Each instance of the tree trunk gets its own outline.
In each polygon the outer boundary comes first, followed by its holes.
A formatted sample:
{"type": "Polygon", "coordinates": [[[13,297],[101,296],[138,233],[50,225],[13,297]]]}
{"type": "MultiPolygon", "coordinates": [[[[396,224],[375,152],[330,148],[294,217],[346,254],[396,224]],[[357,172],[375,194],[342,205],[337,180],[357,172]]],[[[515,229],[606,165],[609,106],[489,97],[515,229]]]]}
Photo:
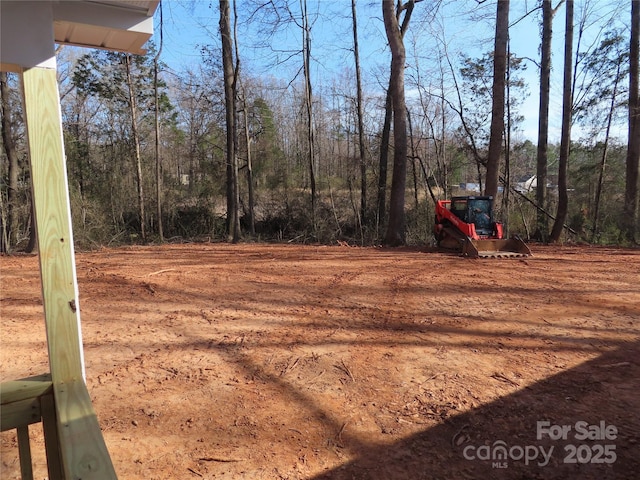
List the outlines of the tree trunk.
{"type": "Polygon", "coordinates": [[[8,238],[7,223],[7,214],[4,200],[4,196],[2,192],[0,192],[0,253],[10,253],[8,238]]]}
{"type": "Polygon", "coordinates": [[[618,62],[614,83],[612,95],[607,118],[607,123],[602,155],[599,167],[599,171],[598,182],[596,188],[593,223],[592,230],[591,242],[595,242],[599,232],[599,215],[604,176],[607,163],[608,148],[611,128],[618,90],[618,85],[620,78],[620,74],[621,64],[618,62]]]}
{"type": "Polygon", "coordinates": [[[33,191],[30,186],[29,198],[30,206],[29,233],[29,240],[27,245],[25,249],[25,253],[37,253],[38,249],[37,234],[36,226],[35,203],[33,199],[33,191]]]}
{"type": "MultiPolygon", "coordinates": [[[[541,60],[539,113],[536,170],[536,203],[541,206],[546,205],[547,192],[546,185],[547,181],[548,147],[549,105],[550,89],[552,26],[554,13],[550,0],[542,0],[543,17],[542,22],[542,37],[541,60]]],[[[548,221],[546,215],[538,211],[535,236],[538,240],[546,242],[548,238],[548,221]]]]}
{"type": "Polygon", "coordinates": [[[406,243],[405,196],[407,165],[407,113],[404,88],[404,72],[406,60],[406,53],[403,41],[403,34],[409,21],[414,5],[413,0],[399,6],[401,10],[406,10],[401,30],[398,21],[401,11],[396,13],[393,0],[382,0],[383,14],[386,34],[390,45],[392,57],[391,64],[390,91],[392,100],[394,136],[394,161],[389,210],[389,220],[384,241],[385,245],[392,246],[398,246],[406,243]]]}
{"type": "Polygon", "coordinates": [[[640,107],[639,88],[640,12],[640,1],[633,0],[631,11],[630,67],[629,76],[629,96],[628,145],[626,163],[625,197],[622,229],[628,240],[634,242],[637,229],[638,195],[638,180],[640,164],[640,107]]]}
{"type": "Polygon", "coordinates": [[[158,83],[158,56],[154,60],[154,83],[155,105],[155,146],[156,192],[156,199],[157,207],[156,211],[157,217],[157,224],[159,239],[161,243],[164,241],[163,225],[162,220],[162,173],[160,149],[160,121],[159,106],[158,83]]]}
{"type": "Polygon", "coordinates": [[[157,224],[159,240],[162,243],[164,239],[162,216],[162,161],[160,153],[160,120],[159,101],[158,82],[159,58],[162,51],[163,41],[163,27],[162,4],[159,5],[160,17],[160,46],[154,58],[154,93],[155,115],[155,149],[156,183],[156,204],[157,224]]]}
{"type": "Polygon", "coordinates": [[[18,218],[17,214],[18,198],[18,188],[19,168],[18,159],[12,129],[13,130],[11,105],[9,99],[9,93],[7,73],[0,71],[0,104],[2,109],[1,118],[1,124],[2,138],[4,149],[8,162],[8,175],[6,217],[6,225],[2,224],[3,232],[3,236],[6,240],[6,244],[0,241],[1,247],[0,251],[8,254],[17,243],[18,239],[18,218]]]}
{"type": "Polygon", "coordinates": [[[354,50],[356,77],[357,97],[357,110],[358,132],[361,184],[360,214],[362,225],[366,226],[368,224],[367,217],[367,178],[365,142],[364,133],[363,106],[363,99],[359,53],[356,7],[356,0],[352,0],[352,14],[353,24],[354,50]]]}
{"type": "Polygon", "coordinates": [[[233,243],[239,242],[242,238],[240,219],[239,215],[240,203],[239,172],[239,161],[238,156],[239,146],[237,105],[238,91],[240,68],[240,57],[238,45],[237,24],[238,17],[237,12],[237,2],[233,0],[233,32],[232,32],[235,56],[235,62],[233,72],[232,92],[233,104],[233,139],[234,143],[233,170],[234,199],[236,207],[234,211],[233,222],[233,243]]]}
{"type": "Polygon", "coordinates": [[[230,6],[228,0],[220,0],[220,28],[222,44],[222,51],[225,99],[226,141],[227,200],[227,214],[228,232],[230,239],[233,243],[240,241],[241,236],[238,211],[238,196],[236,140],[236,97],[235,93],[236,81],[236,69],[234,68],[233,57],[230,16],[230,6]]]}
{"type": "Polygon", "coordinates": [[[355,64],[357,97],[356,101],[358,129],[359,154],[361,179],[360,212],[361,223],[364,227],[368,225],[367,202],[367,177],[366,159],[363,112],[363,99],[359,53],[356,7],[356,0],[352,0],[351,4],[352,14],[355,64]]]}
{"type": "Polygon", "coordinates": [[[137,124],[137,106],[134,86],[131,75],[131,54],[125,54],[126,73],[129,95],[129,104],[131,116],[133,141],[134,141],[134,148],[136,172],[136,176],[138,200],[138,204],[140,223],[140,231],[142,242],[146,241],[145,217],[144,202],[143,183],[139,134],[137,124]]]}
{"type": "MultiPolygon", "coordinates": [[[[511,159],[510,155],[511,143],[512,113],[511,115],[511,93],[510,89],[511,83],[511,65],[508,61],[507,66],[505,86],[505,104],[506,122],[504,136],[504,177],[499,176],[499,180],[502,179],[504,187],[502,197],[502,220],[504,224],[504,229],[503,234],[508,237],[509,235],[510,192],[511,180],[511,159]]],[[[507,58],[511,57],[510,49],[508,45],[507,54],[507,58]]]]}
{"type": "Polygon", "coordinates": [[[252,163],[251,146],[252,141],[249,126],[249,114],[245,94],[242,98],[243,104],[245,137],[247,152],[247,176],[248,198],[248,217],[250,235],[255,236],[255,203],[254,184],[252,163]]]}
{"type": "Polygon", "coordinates": [[[390,142],[390,138],[391,122],[393,117],[391,91],[388,87],[385,102],[385,114],[380,144],[379,163],[378,189],[377,196],[377,224],[378,234],[382,237],[382,232],[385,226],[386,210],[386,194],[387,184],[388,158],[390,142]]]}
{"type": "Polygon", "coordinates": [[[410,145],[410,151],[412,172],[413,182],[414,204],[414,208],[417,214],[419,208],[418,185],[417,171],[416,164],[416,160],[418,157],[415,146],[413,130],[412,123],[411,114],[409,110],[407,110],[407,123],[409,135],[410,145]]]}
{"type": "MultiPolygon", "coordinates": [[[[440,100],[441,117],[440,134],[440,154],[436,157],[439,165],[439,169],[441,177],[440,180],[445,198],[450,198],[451,188],[449,181],[448,168],[446,155],[447,151],[446,144],[447,139],[446,134],[446,125],[448,108],[444,96],[442,96],[440,100]]],[[[444,82],[445,84],[444,75],[440,75],[440,88],[443,93],[445,89],[444,82]]],[[[436,200],[434,196],[434,206],[436,202],[436,200]]]]}
{"type": "Polygon", "coordinates": [[[505,79],[507,63],[507,52],[509,21],[509,0],[501,0],[496,2],[497,6],[495,37],[493,81],[492,92],[492,110],[489,145],[485,186],[485,194],[496,198],[498,191],[501,151],[503,144],[505,100],[505,79]]]}
{"type": "MultiPolygon", "coordinates": [[[[388,156],[390,143],[391,123],[394,115],[393,108],[392,88],[393,76],[393,70],[390,74],[389,86],[387,90],[385,101],[385,115],[380,146],[378,189],[377,210],[377,229],[380,236],[384,229],[386,213],[386,195],[388,164],[388,156]]],[[[415,1],[409,1],[403,6],[399,1],[396,19],[396,25],[403,9],[407,11],[400,28],[400,36],[403,38],[409,24],[415,1]]],[[[392,3],[392,0],[383,0],[383,10],[385,1],[392,3]]]]}
{"type": "Polygon", "coordinates": [[[303,50],[303,67],[305,83],[305,103],[307,118],[308,163],[309,167],[311,194],[311,209],[313,230],[315,235],[316,229],[316,201],[317,197],[316,186],[316,176],[315,139],[313,125],[313,100],[310,68],[311,54],[310,56],[311,42],[311,28],[309,22],[307,11],[307,4],[306,0],[300,0],[302,16],[303,50]]]}
{"type": "Polygon", "coordinates": [[[561,141],[559,157],[558,188],[558,204],[556,218],[550,236],[550,242],[555,243],[559,242],[562,232],[568,209],[567,178],[567,169],[570,150],[572,114],[573,103],[572,94],[573,36],[573,20],[574,0],[567,0],[566,5],[564,64],[563,95],[563,102],[561,136],[561,141]]]}

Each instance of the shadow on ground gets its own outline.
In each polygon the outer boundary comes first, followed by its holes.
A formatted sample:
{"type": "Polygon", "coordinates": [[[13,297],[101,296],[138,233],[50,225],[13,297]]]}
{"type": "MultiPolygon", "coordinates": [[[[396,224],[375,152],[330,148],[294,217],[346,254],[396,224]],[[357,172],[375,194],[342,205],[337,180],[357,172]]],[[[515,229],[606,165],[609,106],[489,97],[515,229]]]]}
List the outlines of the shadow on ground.
{"type": "Polygon", "coordinates": [[[435,427],[395,443],[358,452],[356,460],[315,477],[314,480],[371,479],[627,479],[640,479],[640,356],[640,341],[621,346],[577,367],[544,380],[475,410],[449,419],[435,427]],[[549,422],[549,426],[570,426],[565,438],[552,439],[547,433],[538,438],[537,422],[549,422]],[[506,447],[506,459],[499,458],[500,446],[506,447]],[[607,414],[601,413],[604,406],[607,414]]]}

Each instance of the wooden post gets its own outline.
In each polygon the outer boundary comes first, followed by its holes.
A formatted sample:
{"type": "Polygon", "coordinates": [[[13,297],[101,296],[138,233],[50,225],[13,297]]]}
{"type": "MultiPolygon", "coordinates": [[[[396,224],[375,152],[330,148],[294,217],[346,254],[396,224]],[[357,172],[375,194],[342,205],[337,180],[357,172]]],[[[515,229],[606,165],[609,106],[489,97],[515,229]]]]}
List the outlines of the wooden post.
{"type": "Polygon", "coordinates": [[[70,205],[56,69],[55,43],[89,46],[142,54],[142,47],[153,33],[153,14],[160,0],[94,2],[89,0],[74,2],[52,1],[0,1],[0,70],[21,73],[24,98],[24,115],[27,130],[36,231],[39,247],[41,279],[51,378],[33,378],[2,385],[0,429],[18,428],[23,477],[30,477],[28,425],[42,419],[50,478],[66,480],[108,480],[117,479],[86,387],[70,205]]]}
{"type": "Polygon", "coordinates": [[[62,465],[60,443],[60,439],[58,434],[57,419],[55,411],[55,404],[53,394],[49,393],[40,397],[40,401],[42,413],[42,424],[43,428],[48,471],[49,479],[60,479],[64,478],[62,465]]]}
{"type": "Polygon", "coordinates": [[[51,373],[53,383],[84,378],[84,365],[81,342],[79,307],[67,179],[59,96],[55,69],[36,67],[25,70],[22,75],[25,115],[30,156],[30,167],[36,219],[44,309],[51,373]]]}
{"type": "Polygon", "coordinates": [[[19,456],[21,475],[21,480],[33,480],[32,462],[29,435],[29,429],[28,425],[17,427],[17,433],[19,452],[19,456]]]}
{"type": "Polygon", "coordinates": [[[44,307],[50,366],[54,396],[57,435],[60,445],[60,456],[65,479],[117,479],[85,384],[77,282],[72,234],[71,216],[58,88],[55,68],[35,67],[23,70],[22,77],[25,114],[28,136],[32,185],[35,209],[44,307]]]}

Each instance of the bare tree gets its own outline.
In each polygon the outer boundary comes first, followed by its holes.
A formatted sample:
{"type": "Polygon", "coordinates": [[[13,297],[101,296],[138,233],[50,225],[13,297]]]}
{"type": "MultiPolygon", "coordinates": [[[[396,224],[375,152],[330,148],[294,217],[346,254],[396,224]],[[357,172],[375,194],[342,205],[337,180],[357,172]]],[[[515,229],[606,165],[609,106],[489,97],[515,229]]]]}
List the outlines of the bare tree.
{"type": "Polygon", "coordinates": [[[391,91],[388,87],[385,99],[385,113],[379,149],[379,167],[378,176],[377,199],[377,228],[380,235],[383,229],[386,210],[386,198],[388,167],[388,158],[390,141],[391,123],[393,116],[391,91]]]}
{"type": "Polygon", "coordinates": [[[625,199],[623,221],[623,230],[628,240],[634,241],[637,228],[638,194],[638,180],[640,164],[640,109],[639,84],[640,16],[640,1],[632,0],[631,17],[630,59],[629,84],[628,143],[626,163],[625,199]]]}
{"type": "MultiPolygon", "coordinates": [[[[554,9],[551,0],[542,0],[542,34],[541,57],[540,75],[538,136],[536,164],[536,203],[544,208],[546,204],[547,192],[548,138],[551,60],[552,26],[554,16],[557,10],[564,0],[560,1],[554,9]]],[[[542,211],[538,211],[537,218],[536,237],[542,241],[546,241],[548,236],[548,218],[542,211]]]]}
{"type": "Polygon", "coordinates": [[[573,36],[574,22],[573,18],[574,6],[574,0],[566,0],[566,7],[564,61],[563,100],[561,138],[559,161],[558,184],[558,204],[556,218],[554,222],[549,240],[554,243],[558,242],[562,233],[568,210],[567,173],[568,160],[570,151],[573,98],[572,90],[573,80],[573,36]]]}
{"type": "Polygon", "coordinates": [[[406,52],[403,40],[403,33],[408,25],[415,3],[411,0],[403,4],[399,2],[396,10],[393,0],[383,0],[382,5],[385,30],[392,54],[389,89],[393,111],[394,162],[389,209],[389,220],[384,241],[385,245],[394,246],[402,245],[406,242],[405,233],[405,194],[408,150],[407,141],[407,112],[404,87],[404,73],[406,58],[406,52]],[[401,29],[399,19],[404,11],[404,18],[401,29]]]}
{"type": "Polygon", "coordinates": [[[226,133],[226,160],[227,182],[227,217],[228,233],[231,241],[235,243],[241,240],[238,198],[238,173],[236,148],[237,142],[236,113],[236,99],[238,67],[234,66],[230,8],[229,0],[220,0],[220,19],[219,23],[222,43],[222,51],[224,86],[226,133]]]}
{"type": "Polygon", "coordinates": [[[625,102],[621,97],[627,94],[622,84],[625,66],[628,60],[628,52],[622,36],[617,31],[605,33],[604,38],[598,47],[590,53],[584,56],[584,65],[585,77],[592,77],[589,82],[589,88],[584,93],[582,105],[574,105],[575,120],[593,123],[593,138],[597,138],[599,132],[603,127],[603,119],[605,124],[605,134],[602,144],[602,152],[599,163],[593,211],[593,221],[591,231],[591,241],[596,242],[599,235],[603,191],[610,143],[612,126],[617,108],[625,102]]]}
{"type": "Polygon", "coordinates": [[[30,189],[29,198],[30,207],[29,228],[29,239],[26,247],[24,252],[28,254],[37,252],[38,248],[37,234],[35,222],[35,203],[33,199],[33,191],[34,190],[30,189]]]}
{"type": "Polygon", "coordinates": [[[248,217],[249,231],[252,236],[255,235],[255,198],[253,168],[253,162],[251,148],[253,141],[249,124],[249,110],[246,99],[246,93],[243,87],[243,92],[241,97],[243,117],[244,119],[244,128],[246,147],[246,176],[248,192],[248,217]]]}
{"type": "Polygon", "coordinates": [[[2,211],[4,217],[0,221],[2,225],[2,236],[0,239],[0,252],[10,252],[12,247],[16,245],[18,237],[18,219],[17,212],[18,195],[17,197],[19,170],[18,157],[13,136],[12,113],[11,104],[9,100],[9,92],[7,72],[0,72],[0,84],[1,128],[4,151],[8,161],[8,174],[7,195],[6,218],[4,216],[5,210],[2,211]]]}
{"type": "Polygon", "coordinates": [[[154,77],[154,96],[155,136],[155,158],[156,180],[156,203],[157,225],[159,241],[163,243],[164,239],[162,217],[162,161],[160,151],[160,117],[158,80],[159,66],[159,58],[162,51],[163,43],[163,19],[162,2],[159,6],[160,18],[160,44],[153,61],[154,77]]]}
{"type": "MultiPolygon", "coordinates": [[[[386,208],[386,198],[388,163],[388,157],[391,135],[391,125],[393,117],[393,101],[391,84],[393,80],[393,75],[391,72],[385,99],[385,113],[380,145],[379,162],[378,192],[377,199],[377,227],[379,232],[383,230],[386,208]]],[[[401,39],[403,39],[409,25],[411,14],[406,14],[403,18],[401,26],[399,27],[401,39]]],[[[396,17],[396,23],[398,22],[403,10],[408,10],[406,5],[404,6],[398,1],[396,17]]],[[[411,2],[411,13],[415,2],[411,2]]]]}
{"type": "Polygon", "coordinates": [[[311,25],[307,8],[307,0],[300,0],[301,14],[301,25],[303,38],[302,58],[303,56],[304,90],[304,97],[307,125],[306,125],[308,148],[307,152],[310,178],[311,199],[312,226],[315,232],[317,223],[316,215],[317,211],[316,172],[315,143],[315,137],[313,125],[313,99],[310,66],[311,58],[311,25]]]}
{"type": "Polygon", "coordinates": [[[495,36],[493,81],[492,92],[492,110],[489,146],[486,170],[485,195],[497,196],[498,190],[500,167],[500,161],[503,144],[505,105],[505,86],[507,66],[507,55],[509,20],[509,0],[498,0],[497,5],[495,36]]]}
{"type": "MultiPolygon", "coordinates": [[[[445,84],[444,56],[446,55],[446,47],[444,52],[438,46],[438,57],[437,80],[439,93],[434,93],[431,88],[427,88],[421,74],[421,69],[419,63],[419,52],[422,48],[421,42],[414,42],[413,46],[414,50],[415,73],[414,84],[418,92],[418,99],[420,108],[431,142],[424,145],[428,150],[427,158],[436,163],[434,168],[427,164],[417,155],[424,177],[427,188],[434,204],[436,203],[436,196],[429,182],[435,182],[435,186],[441,188],[446,195],[448,183],[448,166],[446,161],[447,125],[448,104],[444,96],[445,84]],[[436,102],[432,103],[435,98],[436,102]]],[[[412,150],[414,147],[412,134],[412,150]]]]}
{"type": "Polygon", "coordinates": [[[138,210],[140,221],[140,231],[142,241],[146,241],[146,227],[144,203],[144,192],[142,172],[142,163],[140,149],[140,138],[138,130],[138,121],[137,104],[134,84],[131,75],[131,54],[125,54],[126,79],[128,87],[128,98],[131,117],[131,123],[134,146],[136,173],[137,195],[138,201],[138,210]]]}
{"type": "Polygon", "coordinates": [[[354,48],[354,55],[356,79],[356,91],[357,89],[356,109],[358,128],[358,138],[361,182],[360,213],[360,221],[362,225],[367,225],[367,180],[366,155],[364,131],[363,110],[363,99],[358,39],[357,19],[356,10],[356,0],[351,1],[354,48]]]}

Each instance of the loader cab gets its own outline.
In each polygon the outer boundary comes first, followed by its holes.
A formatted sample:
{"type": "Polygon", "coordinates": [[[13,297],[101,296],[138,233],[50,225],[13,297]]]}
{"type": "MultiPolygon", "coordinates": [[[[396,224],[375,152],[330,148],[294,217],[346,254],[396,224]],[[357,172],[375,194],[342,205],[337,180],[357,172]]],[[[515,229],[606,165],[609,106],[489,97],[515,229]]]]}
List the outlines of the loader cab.
{"type": "Polygon", "coordinates": [[[477,234],[483,236],[488,236],[493,235],[495,229],[493,217],[493,196],[483,196],[479,197],[473,196],[467,197],[452,197],[450,210],[465,223],[474,223],[477,234]]]}

